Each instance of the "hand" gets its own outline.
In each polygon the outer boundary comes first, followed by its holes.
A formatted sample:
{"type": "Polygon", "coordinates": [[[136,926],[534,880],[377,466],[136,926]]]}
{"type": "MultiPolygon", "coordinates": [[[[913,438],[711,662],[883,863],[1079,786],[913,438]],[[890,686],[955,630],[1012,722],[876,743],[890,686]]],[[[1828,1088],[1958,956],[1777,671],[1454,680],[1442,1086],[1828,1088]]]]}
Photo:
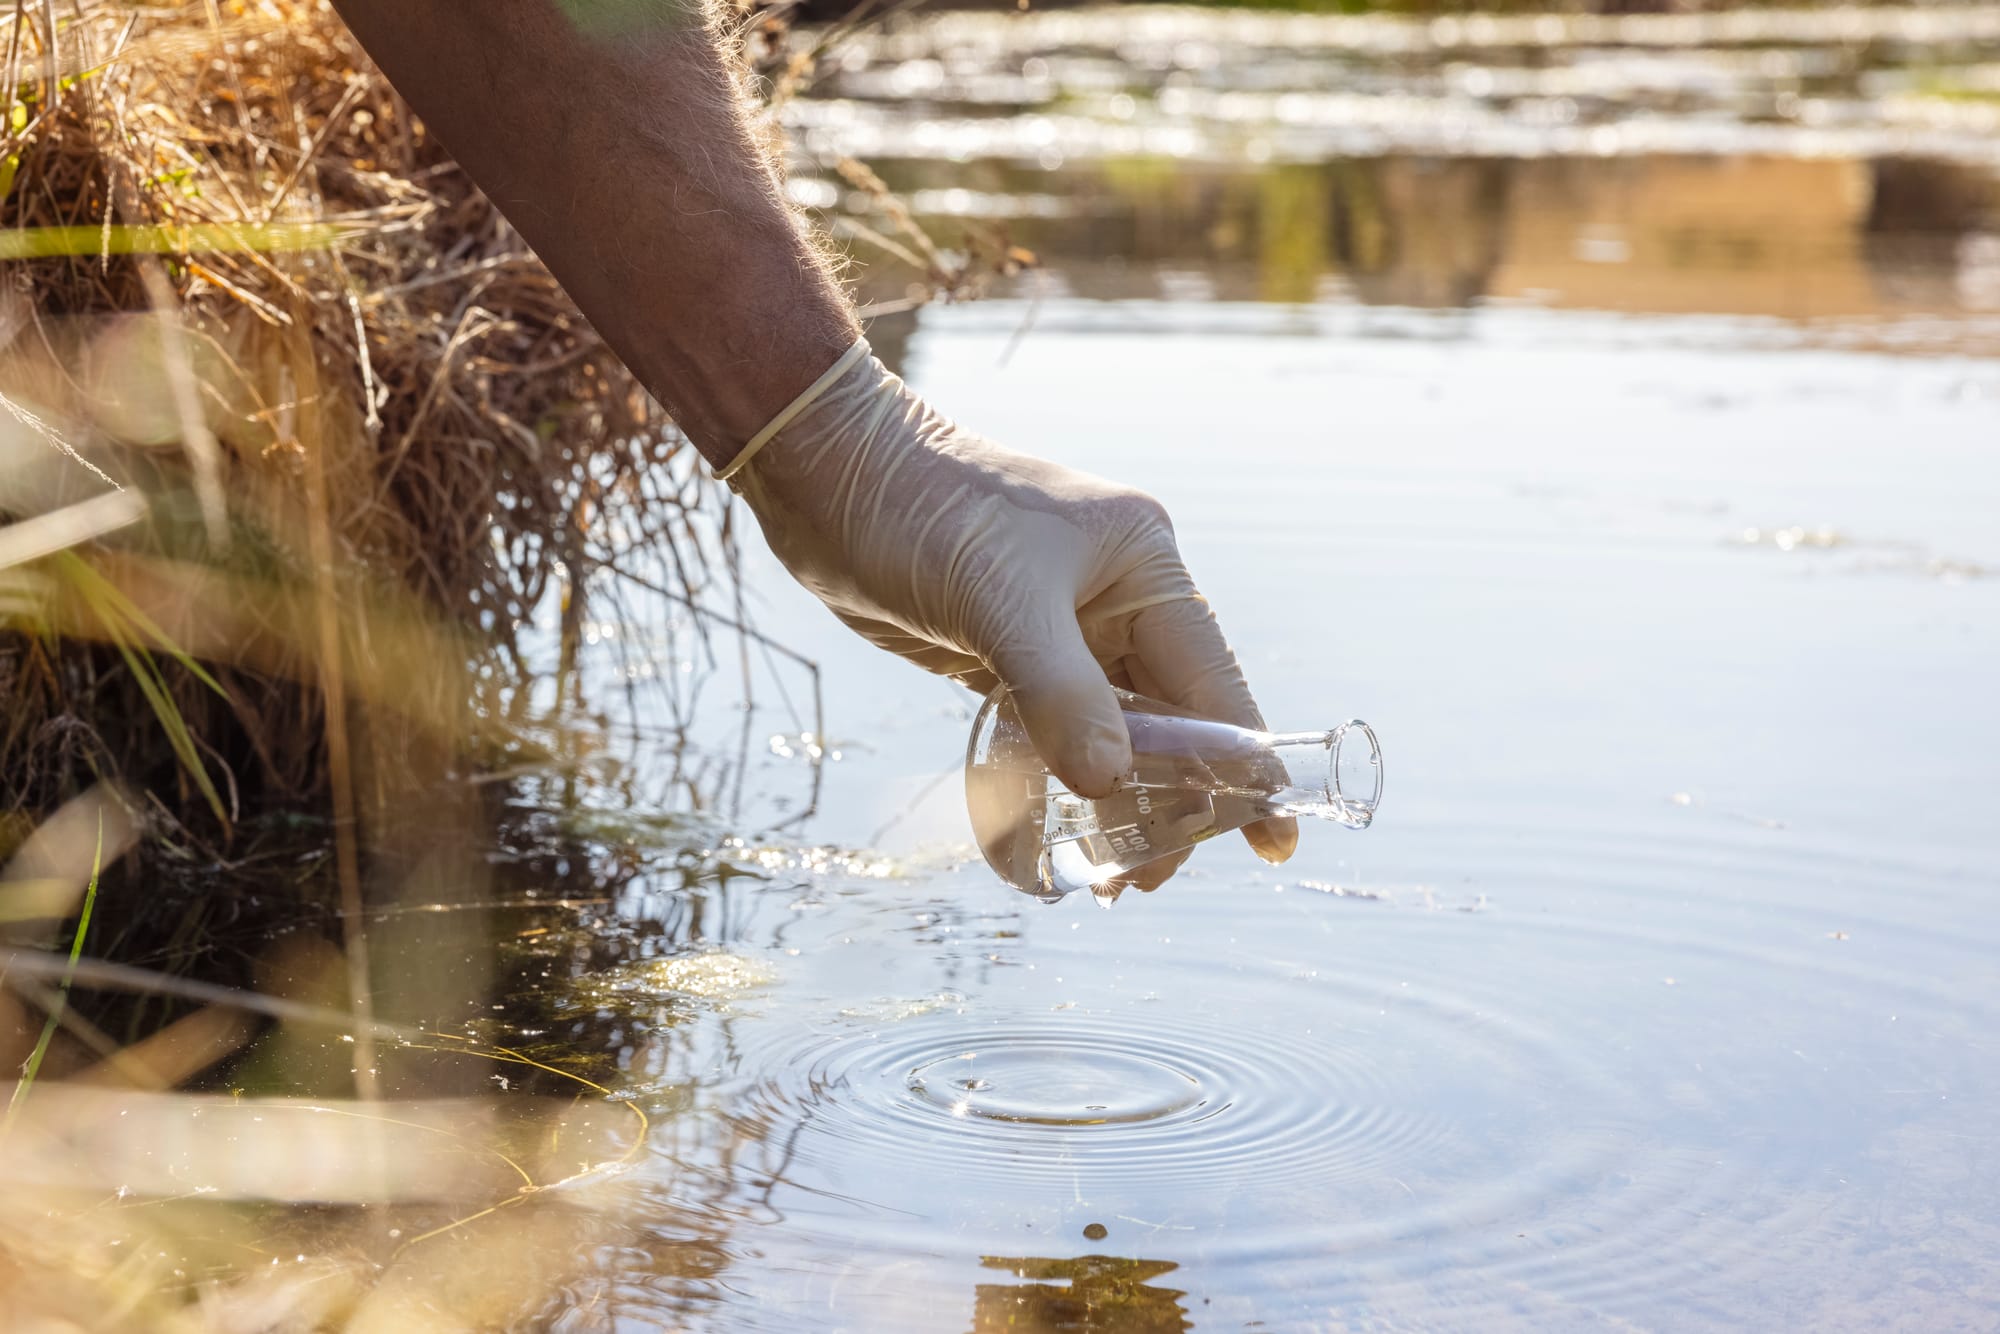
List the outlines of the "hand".
{"type": "MultiPolygon", "coordinates": [[[[1159,502],[1142,492],[1001,448],[939,416],[863,347],[857,357],[730,478],[785,567],[851,628],[882,648],[984,694],[1005,683],[1037,752],[1062,783],[1086,798],[1106,795],[1132,764],[1130,744],[1111,685],[1116,684],[1220,720],[1260,729],[1265,726],[1233,655],[1180,558],[1169,519],[1159,502]]],[[[1269,863],[1285,861],[1298,841],[1294,820],[1274,817],[1243,829],[1252,848],[1269,863]]],[[[1163,881],[1182,859],[1164,859],[1125,878],[1148,889],[1163,881]]]]}

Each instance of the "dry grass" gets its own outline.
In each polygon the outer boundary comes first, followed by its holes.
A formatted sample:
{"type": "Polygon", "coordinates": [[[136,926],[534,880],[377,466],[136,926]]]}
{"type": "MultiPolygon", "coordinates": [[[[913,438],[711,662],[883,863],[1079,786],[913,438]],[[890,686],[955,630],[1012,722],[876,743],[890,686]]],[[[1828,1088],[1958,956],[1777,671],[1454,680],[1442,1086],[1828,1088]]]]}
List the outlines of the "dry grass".
{"type": "Polygon", "coordinates": [[[474,914],[396,913],[491,891],[476,774],[524,764],[560,771],[581,744],[569,685],[589,595],[616,597],[620,578],[694,605],[731,584],[728,517],[672,424],[598,339],[538,261],[411,114],[322,2],[277,0],[148,5],[36,0],[0,17],[8,111],[0,127],[0,953],[0,1312],[52,1328],[417,1328],[502,1324],[550,1299],[583,1246],[616,1230],[593,1184],[639,1149],[644,1121],[584,1077],[416,1021],[480,1008],[498,962],[474,914]],[[492,1097],[496,1069],[530,1096],[492,1097]],[[311,1259],[270,1270],[277,1245],[311,1259]]]}
{"type": "MultiPolygon", "coordinates": [[[[712,583],[721,547],[689,517],[708,509],[705,483],[672,425],[592,332],[555,282],[404,106],[322,2],[263,0],[222,6],[23,5],[5,35],[11,114],[0,147],[0,233],[11,247],[0,311],[0,449],[7,461],[0,512],[15,519],[58,512],[124,485],[150,498],[146,519],[94,548],[88,563],[161,630],[106,622],[104,602],[45,564],[9,581],[13,631],[0,646],[0,807],[44,812],[110,773],[157,794],[161,821],[209,808],[187,837],[222,852],[232,818],[254,805],[324,799],[328,790],[326,699],[381,684],[399,714],[460,735],[459,700],[503,712],[524,675],[517,628],[564,583],[574,594],[594,571],[644,552],[676,588],[696,596],[712,583]],[[210,687],[168,650],[206,636],[220,689],[210,687]],[[160,745],[161,702],[186,721],[186,743],[160,745]],[[468,668],[489,689],[467,692],[468,668]]],[[[412,759],[403,724],[355,739],[358,783],[377,787],[412,759]]]]}
{"type": "MultiPolygon", "coordinates": [[[[465,910],[496,897],[490,777],[578,773],[595,745],[577,658],[588,618],[616,619],[622,589],[694,608],[698,624],[737,636],[746,683],[761,635],[708,605],[736,590],[728,512],[671,423],[597,338],[550,276],[373,68],[322,0],[24,0],[0,18],[0,426],[0,1073],[0,1311],[11,1329],[396,1329],[503,1327],[559,1304],[596,1247],[646,1248],[664,1272],[705,1273],[718,1247],[695,1220],[687,1244],[661,1242],[660,1218],[629,1227],[617,1177],[644,1144],[645,1116],[592,1080],[615,1076],[596,1053],[535,1056],[478,1039],[508,957],[490,915],[465,910]]],[[[1030,258],[1000,242],[951,254],[932,244],[863,167],[847,175],[883,200],[893,235],[864,234],[917,266],[911,301],[960,297],[1030,258]]],[[[531,914],[602,902],[630,867],[571,863],[568,844],[543,861],[531,914]]],[[[771,19],[744,28],[770,92],[786,96],[811,74],[771,19]]],[[[649,711],[673,725],[693,706],[666,671],[649,711]]]]}

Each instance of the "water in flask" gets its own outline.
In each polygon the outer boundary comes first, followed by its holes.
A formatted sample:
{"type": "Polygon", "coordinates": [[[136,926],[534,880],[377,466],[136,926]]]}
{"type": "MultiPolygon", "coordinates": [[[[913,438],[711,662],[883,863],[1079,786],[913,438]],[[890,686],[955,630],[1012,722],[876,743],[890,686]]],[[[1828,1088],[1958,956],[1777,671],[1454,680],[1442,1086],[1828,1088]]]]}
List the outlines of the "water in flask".
{"type": "Polygon", "coordinates": [[[1382,795],[1382,766],[1378,740],[1367,724],[1353,719],[1331,730],[1280,734],[1235,727],[1129,692],[1117,691],[1133,750],[1133,768],[1115,792],[1093,801],[1070,792],[1041,763],[1004,688],[988,698],[975,721],[967,752],[966,793],[975,836],[989,864],[1008,884],[1047,902],[1105,881],[1266,816],[1313,816],[1358,829],[1368,826],[1382,795]]]}

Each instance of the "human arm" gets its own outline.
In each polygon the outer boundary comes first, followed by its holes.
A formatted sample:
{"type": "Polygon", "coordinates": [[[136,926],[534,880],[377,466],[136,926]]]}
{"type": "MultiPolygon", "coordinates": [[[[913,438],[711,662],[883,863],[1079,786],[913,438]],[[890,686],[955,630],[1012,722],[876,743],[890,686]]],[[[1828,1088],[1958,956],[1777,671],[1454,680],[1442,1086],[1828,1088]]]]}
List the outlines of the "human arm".
{"type": "Polygon", "coordinates": [[[706,460],[719,466],[853,342],[859,331],[847,300],[790,207],[750,117],[718,17],[708,7],[676,0],[625,0],[615,5],[533,0],[336,0],[335,8],[406,99],[536,252],[616,354],[666,406],[706,460]],[[592,10],[611,16],[594,24],[571,17],[592,10]]]}
{"type": "MultiPolygon", "coordinates": [[[[480,0],[476,3],[335,0],[342,14],[399,88],[533,247],[613,349],[674,414],[703,456],[720,468],[856,344],[857,328],[845,298],[788,207],[744,108],[722,31],[701,9],[623,0],[615,32],[578,24],[557,0],[480,0]]],[[[870,355],[855,356],[819,397],[731,479],[787,568],[860,634],[915,663],[983,690],[1007,683],[1043,759],[1076,792],[1100,796],[1130,767],[1130,752],[1110,680],[1239,724],[1261,725],[1237,664],[1181,561],[1163,509],[1144,494],[998,447],[940,417],[870,355]]],[[[1270,821],[1245,831],[1261,854],[1280,861],[1297,837],[1289,821],[1270,821]]]]}

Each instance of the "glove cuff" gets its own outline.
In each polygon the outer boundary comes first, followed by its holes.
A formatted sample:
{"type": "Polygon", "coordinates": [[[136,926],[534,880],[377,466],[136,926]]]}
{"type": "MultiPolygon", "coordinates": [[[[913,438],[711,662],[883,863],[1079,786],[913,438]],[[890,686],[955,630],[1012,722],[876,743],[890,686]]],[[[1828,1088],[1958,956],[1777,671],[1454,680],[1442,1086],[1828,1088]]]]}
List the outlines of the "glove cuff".
{"type": "Polygon", "coordinates": [[[748,441],[729,464],[714,473],[716,480],[726,482],[746,467],[760,450],[815,401],[851,367],[872,352],[864,335],[858,338],[832,365],[748,441]]]}

